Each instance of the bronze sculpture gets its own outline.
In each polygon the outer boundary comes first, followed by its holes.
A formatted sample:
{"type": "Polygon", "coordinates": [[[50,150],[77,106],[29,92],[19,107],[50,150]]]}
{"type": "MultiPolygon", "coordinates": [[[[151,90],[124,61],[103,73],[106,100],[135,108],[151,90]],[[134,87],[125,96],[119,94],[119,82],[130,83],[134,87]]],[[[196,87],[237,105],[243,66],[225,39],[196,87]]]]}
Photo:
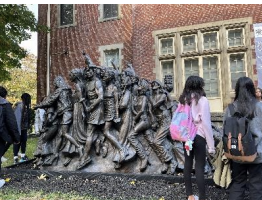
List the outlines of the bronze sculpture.
{"type": "Polygon", "coordinates": [[[169,129],[172,113],[175,109],[177,104],[172,98],[170,93],[173,88],[173,79],[169,76],[165,77],[164,84],[160,81],[156,80],[151,81],[137,76],[131,63],[127,64],[126,68],[121,72],[115,65],[113,60],[111,61],[113,68],[106,66],[96,66],[88,55],[83,53],[85,60],[86,66],[81,68],[76,68],[70,71],[69,76],[69,80],[74,84],[74,88],[73,92],[61,76],[56,77],[54,81],[55,87],[55,91],[38,104],[35,108],[45,108],[47,112],[45,122],[39,140],[38,148],[34,155],[37,157],[37,166],[47,169],[50,167],[66,170],[75,170],[111,172],[115,171],[137,173],[160,173],[175,174],[176,168],[183,168],[183,158],[181,152],[184,150],[182,144],[171,140],[169,133],[169,129]]]}

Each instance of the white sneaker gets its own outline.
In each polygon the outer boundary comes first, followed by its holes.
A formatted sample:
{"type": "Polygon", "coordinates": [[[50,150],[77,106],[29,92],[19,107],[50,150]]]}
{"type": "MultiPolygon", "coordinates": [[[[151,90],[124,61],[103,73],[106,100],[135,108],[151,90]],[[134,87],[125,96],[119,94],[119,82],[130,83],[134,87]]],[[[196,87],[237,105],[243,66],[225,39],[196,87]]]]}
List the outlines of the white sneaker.
{"type": "Polygon", "coordinates": [[[2,163],[7,161],[7,158],[6,158],[2,156],[1,159],[1,161],[2,163]]]}
{"type": "Polygon", "coordinates": [[[0,179],[0,188],[5,184],[5,180],[4,179],[0,179]]]}

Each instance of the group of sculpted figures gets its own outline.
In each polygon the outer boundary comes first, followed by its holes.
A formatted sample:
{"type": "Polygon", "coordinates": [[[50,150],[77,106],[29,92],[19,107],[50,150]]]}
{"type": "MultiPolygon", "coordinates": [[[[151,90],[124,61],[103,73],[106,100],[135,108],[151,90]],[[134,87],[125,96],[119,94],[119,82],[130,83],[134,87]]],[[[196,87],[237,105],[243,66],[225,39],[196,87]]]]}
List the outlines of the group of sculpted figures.
{"type": "Polygon", "coordinates": [[[93,161],[94,156],[101,156],[104,160],[109,154],[113,155],[110,158],[115,169],[121,169],[122,165],[127,165],[135,160],[139,160],[139,171],[144,172],[151,163],[148,151],[144,148],[149,147],[155,154],[155,159],[160,163],[161,173],[174,174],[178,164],[176,156],[170,148],[168,148],[167,142],[173,143],[169,135],[169,127],[171,120],[172,113],[176,107],[176,102],[172,100],[169,93],[172,89],[172,84],[168,84],[168,80],[163,84],[157,80],[151,81],[137,76],[131,64],[127,64],[126,68],[121,72],[115,67],[114,61],[110,61],[114,67],[95,66],[87,54],[83,53],[85,60],[86,66],[82,68],[78,68],[71,70],[69,76],[75,87],[73,91],[61,76],[57,76],[54,80],[55,91],[43,99],[34,109],[41,108],[46,110],[44,125],[41,132],[37,149],[35,153],[38,166],[55,166],[58,162],[62,162],[60,158],[63,157],[63,166],[67,167],[74,158],[77,162],[76,169],[80,169],[87,168],[93,161]],[[142,137],[144,142],[140,142],[142,137]],[[96,154],[91,154],[92,150],[96,154]]]}

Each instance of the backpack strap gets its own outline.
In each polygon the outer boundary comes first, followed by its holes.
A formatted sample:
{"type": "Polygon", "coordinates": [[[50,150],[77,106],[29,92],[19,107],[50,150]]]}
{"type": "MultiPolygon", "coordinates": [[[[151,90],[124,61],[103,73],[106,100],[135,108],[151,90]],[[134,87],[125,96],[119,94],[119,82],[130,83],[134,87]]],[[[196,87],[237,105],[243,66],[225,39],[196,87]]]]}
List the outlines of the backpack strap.
{"type": "Polygon", "coordinates": [[[230,113],[230,115],[233,116],[235,112],[235,109],[233,103],[229,104],[228,106],[230,113]]]}

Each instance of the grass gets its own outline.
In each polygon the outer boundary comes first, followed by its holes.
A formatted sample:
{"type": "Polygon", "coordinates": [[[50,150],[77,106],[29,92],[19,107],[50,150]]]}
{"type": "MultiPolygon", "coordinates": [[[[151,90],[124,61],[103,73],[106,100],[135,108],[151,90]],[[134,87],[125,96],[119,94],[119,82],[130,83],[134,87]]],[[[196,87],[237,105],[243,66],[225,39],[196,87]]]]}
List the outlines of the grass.
{"type": "MultiPolygon", "coordinates": [[[[36,148],[38,141],[38,137],[28,137],[27,143],[26,154],[30,160],[31,159],[35,157],[33,155],[36,149],[36,148]]],[[[8,150],[5,154],[4,157],[8,160],[2,163],[2,167],[4,167],[9,166],[14,164],[13,153],[13,145],[11,145],[8,150]]]]}
{"type": "Polygon", "coordinates": [[[32,191],[28,193],[24,193],[20,191],[14,190],[4,190],[0,192],[0,200],[98,200],[98,198],[91,197],[87,195],[82,195],[80,196],[74,193],[60,193],[62,192],[48,193],[49,194],[42,192],[44,191],[32,191]]]}

